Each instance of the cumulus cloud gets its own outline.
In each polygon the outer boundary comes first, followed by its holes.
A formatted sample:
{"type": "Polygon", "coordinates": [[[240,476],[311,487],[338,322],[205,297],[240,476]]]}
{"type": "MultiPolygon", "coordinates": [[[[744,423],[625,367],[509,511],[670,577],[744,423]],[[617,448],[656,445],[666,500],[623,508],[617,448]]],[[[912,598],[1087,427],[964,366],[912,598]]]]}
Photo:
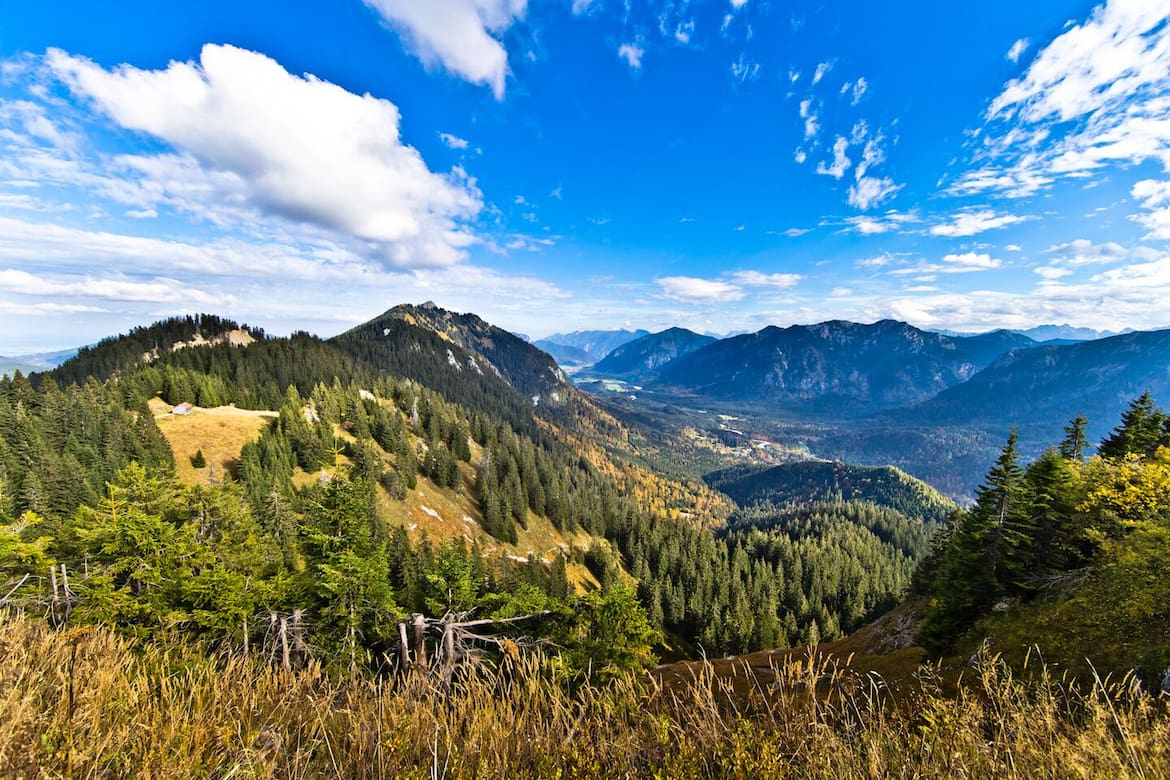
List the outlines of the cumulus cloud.
{"type": "Polygon", "coordinates": [[[657,283],[661,289],[663,297],[673,300],[689,303],[710,303],[736,301],[743,298],[744,292],[740,287],[730,282],[684,276],[672,276],[656,279],[657,283]]]}
{"type": "MultiPolygon", "coordinates": [[[[885,162],[884,135],[881,131],[871,135],[867,121],[861,120],[854,124],[849,137],[837,136],[832,147],[833,156],[831,160],[823,160],[817,164],[816,172],[840,180],[850,168],[854,169],[853,181],[848,190],[847,202],[857,210],[865,211],[880,205],[904,187],[888,177],[870,174],[871,169],[885,162]],[[851,146],[861,147],[856,166],[848,153],[851,146]]],[[[802,102],[802,116],[805,112],[805,106],[802,102]]]]}
{"type": "Polygon", "coordinates": [[[1026,221],[1027,217],[1010,214],[999,214],[989,209],[975,209],[963,211],[957,214],[948,222],[938,224],[931,227],[929,232],[933,235],[945,237],[966,237],[1026,221]]]}
{"type": "Polygon", "coordinates": [[[627,65],[632,69],[640,69],[642,65],[642,58],[646,52],[640,45],[626,43],[621,45],[618,50],[618,56],[626,61],[627,65]]]}
{"type": "Polygon", "coordinates": [[[1149,231],[1147,238],[1170,239],[1170,181],[1146,180],[1138,181],[1131,190],[1131,195],[1147,212],[1143,214],[1136,215],[1132,218],[1149,231]]]}
{"type": "MultiPolygon", "coordinates": [[[[506,51],[498,37],[526,13],[527,0],[374,0],[363,0],[378,12],[387,23],[400,32],[418,57],[426,64],[439,63],[447,70],[472,83],[490,86],[498,100],[503,98],[508,70],[506,51]]],[[[574,0],[573,9],[575,13],[585,12],[591,3],[583,0],[574,0]]]]}
{"type": "Polygon", "coordinates": [[[175,152],[119,157],[119,164],[142,177],[141,190],[163,203],[195,210],[217,222],[244,222],[263,214],[332,232],[363,243],[389,265],[403,267],[452,264],[463,259],[466,247],[474,240],[463,225],[483,207],[475,183],[459,167],[446,174],[432,173],[416,149],[401,142],[399,109],[391,102],[368,95],[359,96],[312,76],[293,76],[271,58],[233,46],[204,46],[199,63],[172,63],[164,70],[142,70],[126,65],[109,71],[88,60],[51,49],[44,62],[77,95],[89,101],[123,128],[146,133],[172,146],[175,152]]]}

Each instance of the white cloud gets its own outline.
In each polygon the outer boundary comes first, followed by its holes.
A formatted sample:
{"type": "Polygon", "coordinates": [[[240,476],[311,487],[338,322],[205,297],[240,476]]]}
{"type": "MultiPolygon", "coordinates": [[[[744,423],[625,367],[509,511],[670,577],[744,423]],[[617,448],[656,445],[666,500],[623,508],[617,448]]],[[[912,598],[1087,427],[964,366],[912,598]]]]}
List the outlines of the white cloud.
{"type": "MultiPolygon", "coordinates": [[[[999,269],[1002,265],[1002,261],[985,253],[967,252],[944,255],[941,262],[931,263],[920,261],[912,266],[901,263],[899,267],[886,271],[888,275],[896,277],[911,277],[918,282],[934,282],[939,274],[964,274],[999,269]]],[[[870,267],[881,268],[886,264],[879,262],[882,258],[875,258],[869,261],[870,267]]],[[[860,265],[868,261],[862,261],[860,265]]]]}
{"type": "Polygon", "coordinates": [[[849,296],[853,294],[853,289],[846,287],[834,287],[831,291],[831,295],[834,297],[845,297],[849,296]]]}
{"type": "Polygon", "coordinates": [[[820,82],[824,77],[831,70],[833,66],[832,62],[822,62],[817,65],[811,82],[814,86],[820,82]]]}
{"type": "Polygon", "coordinates": [[[1132,197],[1148,212],[1131,218],[1141,224],[1149,231],[1147,238],[1170,239],[1170,181],[1147,180],[1138,181],[1131,190],[1132,197]]]}
{"type": "Polygon", "coordinates": [[[989,209],[966,210],[957,214],[951,221],[932,226],[929,232],[933,235],[947,237],[966,237],[1026,221],[1027,217],[1009,214],[999,214],[989,209]]]}
{"type": "Polygon", "coordinates": [[[596,0],[572,0],[572,4],[571,8],[574,15],[581,15],[589,12],[595,4],[596,0]]]}
{"type": "MultiPolygon", "coordinates": [[[[472,83],[489,85],[498,100],[503,98],[508,68],[506,51],[498,37],[525,14],[528,0],[363,0],[401,33],[425,65],[437,62],[449,71],[472,83]]],[[[574,0],[574,12],[585,11],[590,3],[574,0]]]]}
{"type": "Polygon", "coordinates": [[[738,60],[731,65],[731,71],[734,79],[741,83],[750,80],[756,80],[760,74],[761,67],[759,63],[752,63],[746,60],[746,54],[741,54],[738,60]]]}
{"type": "Polygon", "coordinates": [[[636,44],[627,44],[620,45],[618,52],[618,56],[626,61],[629,67],[633,69],[640,69],[642,65],[642,58],[645,53],[644,49],[636,44]]]}
{"type": "Polygon", "coordinates": [[[860,268],[878,269],[886,267],[895,261],[894,257],[888,253],[881,255],[862,259],[857,261],[855,265],[860,268]]]}
{"type": "Polygon", "coordinates": [[[737,285],[723,281],[683,276],[661,277],[656,281],[662,291],[663,296],[669,299],[689,303],[707,303],[737,301],[744,297],[743,290],[737,285]]]}
{"type": "Polygon", "coordinates": [[[1046,280],[1056,280],[1070,275],[1074,272],[1070,269],[1056,266],[1041,266],[1033,268],[1033,272],[1046,280]]]}
{"type": "Polygon", "coordinates": [[[804,278],[800,274],[786,273],[774,273],[768,274],[758,271],[750,270],[732,273],[730,277],[736,284],[748,287],[766,287],[786,289],[794,287],[804,278]]]}
{"type": "Polygon", "coordinates": [[[158,217],[158,213],[156,209],[152,208],[147,209],[129,210],[125,211],[125,216],[136,219],[153,219],[158,217]]]}
{"type": "Polygon", "coordinates": [[[439,133],[439,136],[443,143],[452,149],[459,150],[465,150],[469,148],[469,141],[449,133],[439,133]]]}
{"type": "Polygon", "coordinates": [[[878,136],[867,140],[863,149],[861,160],[858,162],[855,175],[858,180],[864,177],[870,168],[879,165],[885,161],[885,153],[881,146],[883,138],[880,134],[878,136]]]}
{"type": "Polygon", "coordinates": [[[851,105],[856,106],[868,90],[868,81],[863,77],[859,77],[856,82],[846,81],[842,86],[839,94],[843,96],[849,95],[851,105]]]}
{"type": "Polygon", "coordinates": [[[1095,8],[1087,21],[1062,33],[1037,56],[1023,77],[1013,80],[991,104],[987,113],[992,117],[1019,115],[1032,122],[1050,118],[1067,120],[1097,111],[1119,100],[1124,103],[1138,90],[1165,79],[1170,69],[1167,47],[1169,41],[1165,24],[1170,11],[1163,3],[1146,0],[1111,1],[1095,8]]]}
{"type": "Polygon", "coordinates": [[[804,135],[806,139],[810,139],[815,138],[819,131],[820,127],[817,114],[813,108],[813,103],[812,99],[804,99],[799,105],[799,113],[801,118],[805,120],[804,125],[804,135]]]}
{"type": "Polygon", "coordinates": [[[190,286],[171,278],[157,277],[147,281],[136,281],[123,278],[110,278],[102,279],[86,278],[76,281],[51,280],[22,270],[9,268],[0,270],[0,290],[23,295],[49,297],[81,297],[133,302],[185,303],[203,306],[232,304],[235,300],[234,296],[209,292],[190,286]]]}
{"type": "Polygon", "coordinates": [[[891,179],[886,177],[863,176],[858,178],[848,191],[848,203],[852,206],[863,211],[880,205],[900,190],[905,185],[897,184],[891,179]]]}
{"type": "Polygon", "coordinates": [[[901,212],[892,210],[880,215],[860,215],[849,217],[844,220],[849,229],[864,235],[876,235],[899,230],[909,225],[915,224],[921,221],[920,217],[914,212],[901,212]]]}
{"type": "Polygon", "coordinates": [[[70,314],[98,313],[107,312],[105,308],[83,304],[66,304],[51,302],[44,302],[28,304],[9,301],[0,301],[0,313],[16,316],[30,317],[47,316],[58,316],[70,314]]]}
{"type": "Polygon", "coordinates": [[[807,153],[801,148],[797,148],[794,153],[794,161],[798,164],[803,164],[807,159],[807,153]]]}
{"type": "Polygon", "coordinates": [[[839,180],[843,177],[846,171],[852,164],[846,153],[849,143],[844,137],[838,136],[833,144],[833,159],[831,163],[824,161],[819,162],[816,169],[817,174],[827,175],[839,180]]]}
{"type": "Polygon", "coordinates": [[[1170,23],[1170,7],[1156,0],[1110,0],[1093,11],[1085,22],[1069,27],[1036,55],[1024,75],[1007,83],[987,111],[988,128],[975,155],[973,167],[959,176],[949,189],[954,194],[1000,193],[1012,197],[1028,197],[1051,186],[1057,179],[1068,177],[1082,178],[1107,165],[1134,165],[1155,158],[1170,171],[1170,23]]]}
{"type": "Polygon", "coordinates": [[[1087,239],[1078,239],[1049,247],[1043,253],[1056,256],[1054,263],[1072,266],[1113,264],[1128,259],[1151,259],[1158,254],[1152,250],[1143,247],[1127,248],[1115,242],[1096,244],[1087,239]]]}
{"type": "Polygon", "coordinates": [[[156,274],[164,267],[168,273],[184,272],[189,275],[246,278],[280,278],[317,281],[328,278],[337,279],[366,277],[378,273],[380,269],[341,247],[327,244],[301,245],[290,243],[258,243],[232,239],[223,239],[206,243],[186,242],[79,229],[54,224],[0,217],[0,259],[30,267],[67,269],[80,273],[92,268],[109,267],[142,275],[156,274]]]}
{"type": "Polygon", "coordinates": [[[695,23],[692,19],[687,21],[679,23],[676,27],[674,33],[674,37],[677,42],[683,44],[689,43],[694,33],[695,27],[695,23]]]}
{"type": "Polygon", "coordinates": [[[1025,38],[1020,38],[1014,42],[1004,57],[1014,63],[1018,62],[1021,56],[1029,48],[1029,39],[1025,38]]]}
{"type": "Polygon", "coordinates": [[[1002,261],[985,253],[968,252],[960,254],[947,254],[942,261],[953,269],[976,270],[988,270],[997,269],[1002,266],[1002,261]]]}
{"type": "Polygon", "coordinates": [[[311,76],[296,77],[263,55],[228,46],[204,46],[199,64],[172,62],[166,70],[144,71],[127,65],[108,71],[88,60],[51,49],[44,62],[74,93],[87,99],[125,129],[147,133],[177,148],[177,153],[117,158],[119,166],[142,177],[138,183],[119,181],[111,186],[138,190],[141,209],[164,203],[190,209],[218,223],[255,221],[263,215],[280,217],[293,225],[310,225],[362,243],[389,265],[403,267],[452,264],[463,259],[465,249],[474,239],[462,225],[483,207],[476,184],[458,167],[446,175],[431,172],[417,151],[400,140],[398,107],[386,100],[356,95],[311,76]]]}

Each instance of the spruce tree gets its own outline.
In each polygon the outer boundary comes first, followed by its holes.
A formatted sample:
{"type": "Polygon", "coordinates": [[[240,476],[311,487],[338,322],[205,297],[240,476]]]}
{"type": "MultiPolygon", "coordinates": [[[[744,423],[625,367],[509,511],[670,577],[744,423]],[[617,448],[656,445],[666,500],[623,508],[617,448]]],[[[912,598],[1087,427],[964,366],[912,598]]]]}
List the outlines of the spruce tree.
{"type": "Polygon", "coordinates": [[[1064,427],[1065,437],[1060,446],[1059,452],[1062,457],[1068,460],[1082,461],[1088,446],[1086,431],[1088,420],[1082,415],[1078,415],[1064,427]]]}
{"type": "Polygon", "coordinates": [[[1148,389],[1131,403],[1122,417],[1121,422],[1100,446],[1099,451],[1102,457],[1120,459],[1130,454],[1139,455],[1148,455],[1153,453],[1159,445],[1167,443],[1166,427],[1168,419],[1164,411],[1156,406],[1148,389]]]}

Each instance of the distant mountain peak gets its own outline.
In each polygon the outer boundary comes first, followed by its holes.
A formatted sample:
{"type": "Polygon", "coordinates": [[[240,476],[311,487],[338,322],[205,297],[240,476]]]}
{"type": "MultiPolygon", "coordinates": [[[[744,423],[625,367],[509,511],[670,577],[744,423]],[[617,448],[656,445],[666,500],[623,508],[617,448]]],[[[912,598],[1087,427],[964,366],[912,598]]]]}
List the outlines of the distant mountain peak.
{"type": "MultiPolygon", "coordinates": [[[[451,312],[440,307],[431,300],[419,305],[401,304],[337,337],[341,339],[400,338],[404,332],[397,323],[433,333],[445,342],[456,345],[475,359],[484,361],[488,367],[535,405],[557,405],[566,401],[570,387],[568,380],[552,358],[519,336],[489,323],[475,314],[451,312]]],[[[441,355],[442,360],[453,367],[466,361],[441,355]]]]}
{"type": "Polygon", "coordinates": [[[658,333],[649,334],[618,347],[593,367],[593,373],[610,377],[619,377],[642,383],[657,374],[658,370],[680,357],[717,342],[714,337],[702,335],[681,327],[673,327],[658,333]]]}

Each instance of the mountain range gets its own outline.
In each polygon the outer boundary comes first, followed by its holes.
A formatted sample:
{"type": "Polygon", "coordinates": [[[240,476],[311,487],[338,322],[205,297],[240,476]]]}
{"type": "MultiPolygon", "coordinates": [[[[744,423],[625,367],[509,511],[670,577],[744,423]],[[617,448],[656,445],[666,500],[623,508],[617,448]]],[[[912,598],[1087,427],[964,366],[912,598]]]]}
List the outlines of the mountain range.
{"type": "Polygon", "coordinates": [[[10,356],[0,356],[0,375],[10,375],[17,371],[26,374],[39,371],[46,371],[56,367],[72,357],[77,353],[76,348],[58,351],[10,356]]]}
{"type": "Polygon", "coordinates": [[[618,347],[591,368],[587,375],[620,378],[639,383],[644,383],[654,378],[663,367],[675,360],[706,346],[716,343],[717,339],[711,336],[698,334],[684,328],[674,327],[658,333],[649,334],[618,347]]]}
{"type": "Polygon", "coordinates": [[[554,357],[561,366],[572,367],[580,367],[594,364],[619,347],[636,339],[650,335],[649,331],[640,329],[635,331],[625,330],[593,330],[575,331],[568,333],[556,333],[535,342],[537,346],[554,357]]]}
{"type": "MultiPolygon", "coordinates": [[[[652,373],[635,374],[632,378],[666,392],[794,410],[856,416],[924,401],[948,388],[964,382],[1008,351],[1036,345],[1031,339],[1002,330],[973,337],[959,338],[921,330],[902,322],[885,320],[867,325],[836,320],[808,326],[768,327],[758,332],[711,342],[667,362],[658,361],[652,373]]],[[[600,371],[610,358],[594,367],[600,371]]]]}

